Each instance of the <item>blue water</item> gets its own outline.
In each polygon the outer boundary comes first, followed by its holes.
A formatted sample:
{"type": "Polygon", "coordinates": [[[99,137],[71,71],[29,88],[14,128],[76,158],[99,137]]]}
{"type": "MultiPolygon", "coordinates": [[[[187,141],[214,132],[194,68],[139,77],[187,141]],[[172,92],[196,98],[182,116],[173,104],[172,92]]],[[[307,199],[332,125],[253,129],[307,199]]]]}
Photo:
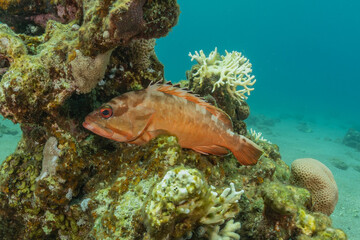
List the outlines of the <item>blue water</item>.
{"type": "Polygon", "coordinates": [[[355,0],[341,1],[287,1],[283,0],[267,1],[254,0],[248,1],[229,0],[220,5],[217,1],[196,0],[198,1],[179,1],[181,12],[179,23],[167,37],[158,40],[156,50],[158,57],[165,66],[165,77],[174,82],[185,79],[185,71],[191,68],[193,63],[188,56],[189,52],[202,49],[207,54],[217,46],[220,53],[224,53],[225,49],[229,51],[240,51],[248,58],[253,65],[253,72],[257,80],[255,88],[248,101],[253,111],[273,111],[280,109],[291,112],[301,111],[305,114],[322,114],[330,118],[344,118],[355,125],[360,116],[360,75],[359,71],[360,61],[360,1],[355,0]]]}

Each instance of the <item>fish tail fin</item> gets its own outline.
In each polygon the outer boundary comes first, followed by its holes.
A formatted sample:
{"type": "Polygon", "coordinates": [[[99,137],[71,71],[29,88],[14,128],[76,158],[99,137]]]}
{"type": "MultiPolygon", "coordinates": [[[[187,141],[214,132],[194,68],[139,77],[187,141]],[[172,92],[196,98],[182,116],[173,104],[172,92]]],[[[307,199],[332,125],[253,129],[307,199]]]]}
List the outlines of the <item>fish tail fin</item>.
{"type": "Polygon", "coordinates": [[[236,141],[233,142],[235,146],[234,149],[230,149],[233,154],[240,164],[245,165],[253,165],[257,163],[258,159],[262,156],[263,152],[263,150],[256,144],[252,141],[243,136],[235,135],[236,139],[235,137],[236,141]]]}

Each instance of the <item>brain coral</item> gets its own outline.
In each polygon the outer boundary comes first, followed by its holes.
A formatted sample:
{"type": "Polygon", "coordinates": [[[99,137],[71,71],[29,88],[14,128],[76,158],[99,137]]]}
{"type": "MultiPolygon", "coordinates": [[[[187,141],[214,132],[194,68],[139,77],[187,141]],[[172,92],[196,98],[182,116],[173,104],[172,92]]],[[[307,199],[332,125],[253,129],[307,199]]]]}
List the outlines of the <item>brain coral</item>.
{"type": "Polygon", "coordinates": [[[310,191],[312,195],[313,205],[313,210],[321,212],[325,214],[330,215],[334,210],[338,200],[338,189],[335,181],[333,176],[331,172],[324,164],[317,160],[310,158],[296,159],[291,165],[291,180],[295,185],[306,188],[310,191]]]}

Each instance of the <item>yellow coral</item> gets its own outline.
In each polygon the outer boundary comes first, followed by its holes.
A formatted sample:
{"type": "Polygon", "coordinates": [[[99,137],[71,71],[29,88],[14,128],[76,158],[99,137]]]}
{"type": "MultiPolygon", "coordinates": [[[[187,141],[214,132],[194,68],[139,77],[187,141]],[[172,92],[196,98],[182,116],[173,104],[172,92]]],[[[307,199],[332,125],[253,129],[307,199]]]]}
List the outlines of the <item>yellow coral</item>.
{"type": "Polygon", "coordinates": [[[303,234],[310,236],[316,229],[316,225],[315,218],[311,215],[306,213],[306,211],[302,209],[300,209],[299,212],[298,219],[296,223],[297,227],[300,229],[303,234]]]}

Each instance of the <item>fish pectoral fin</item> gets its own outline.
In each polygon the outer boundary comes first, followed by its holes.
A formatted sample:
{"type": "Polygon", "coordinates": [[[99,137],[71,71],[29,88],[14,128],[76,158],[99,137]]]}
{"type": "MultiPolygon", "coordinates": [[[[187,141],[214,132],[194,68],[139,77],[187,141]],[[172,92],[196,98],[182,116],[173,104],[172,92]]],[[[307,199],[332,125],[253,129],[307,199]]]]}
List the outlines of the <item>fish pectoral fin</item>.
{"type": "Polygon", "coordinates": [[[133,123],[133,132],[136,133],[134,138],[128,140],[128,142],[133,142],[139,138],[145,133],[147,129],[150,125],[155,115],[155,112],[153,111],[144,111],[145,114],[136,117],[134,122],[133,123]]]}
{"type": "Polygon", "coordinates": [[[221,146],[215,145],[211,145],[207,146],[197,146],[190,148],[195,151],[206,155],[210,154],[214,155],[221,156],[228,154],[228,149],[225,148],[221,146]]]}
{"type": "MultiPolygon", "coordinates": [[[[141,135],[137,136],[138,137],[131,142],[127,142],[129,143],[139,145],[149,142],[152,139],[161,134],[165,134],[166,133],[165,131],[158,130],[154,131],[143,131],[143,133],[141,135]]],[[[148,130],[148,127],[147,128],[148,130]]]]}

